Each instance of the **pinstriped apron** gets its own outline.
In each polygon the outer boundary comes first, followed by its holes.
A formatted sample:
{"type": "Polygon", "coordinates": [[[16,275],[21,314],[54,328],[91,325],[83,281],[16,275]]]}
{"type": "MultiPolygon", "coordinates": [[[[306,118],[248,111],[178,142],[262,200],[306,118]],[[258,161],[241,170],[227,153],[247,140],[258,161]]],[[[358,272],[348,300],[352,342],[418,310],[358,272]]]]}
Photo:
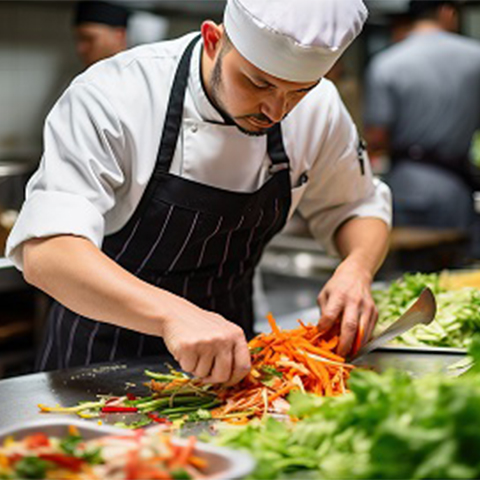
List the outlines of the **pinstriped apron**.
{"type": "MultiPolygon", "coordinates": [[[[178,65],[171,92],[163,131],[154,171],[144,194],[134,214],[120,231],[105,238],[103,251],[125,269],[143,280],[187,299],[202,308],[216,312],[242,327],[249,337],[253,332],[252,283],[254,270],[266,245],[285,224],[291,203],[291,190],[288,159],[283,146],[280,125],[271,128],[267,135],[267,149],[271,162],[271,177],[260,189],[252,193],[235,192],[213,187],[179,177],[169,173],[182,122],[183,108],[192,51],[199,38],[195,38],[187,47],[178,65]]],[[[44,337],[37,359],[37,370],[48,370],[78,366],[87,366],[94,363],[163,354],[167,351],[162,338],[147,335],[83,317],[69,310],[59,303],[54,303],[50,312],[44,337]]]]}

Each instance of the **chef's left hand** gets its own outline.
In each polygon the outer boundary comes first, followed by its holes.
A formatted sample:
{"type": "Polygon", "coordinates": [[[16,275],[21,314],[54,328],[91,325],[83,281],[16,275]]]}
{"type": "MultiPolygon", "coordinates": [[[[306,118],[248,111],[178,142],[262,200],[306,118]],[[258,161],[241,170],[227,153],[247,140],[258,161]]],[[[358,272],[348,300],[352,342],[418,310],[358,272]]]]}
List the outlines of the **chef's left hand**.
{"type": "Polygon", "coordinates": [[[371,273],[354,261],[347,259],[340,264],[331,278],[324,287],[319,295],[318,300],[321,311],[321,317],[318,324],[318,328],[321,333],[330,330],[338,321],[340,325],[340,338],[337,353],[344,357],[351,353],[357,342],[357,335],[362,335],[361,345],[365,344],[372,334],[378,317],[378,313],[371,294],[371,273]]]}

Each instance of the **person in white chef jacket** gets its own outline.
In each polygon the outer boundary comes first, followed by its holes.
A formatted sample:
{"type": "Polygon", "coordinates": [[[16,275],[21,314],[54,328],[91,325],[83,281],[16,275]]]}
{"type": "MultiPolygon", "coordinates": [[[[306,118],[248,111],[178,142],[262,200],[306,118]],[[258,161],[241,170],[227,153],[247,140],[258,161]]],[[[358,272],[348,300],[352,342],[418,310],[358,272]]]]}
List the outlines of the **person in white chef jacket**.
{"type": "Polygon", "coordinates": [[[207,382],[236,383],[249,372],[250,360],[246,339],[252,332],[252,276],[265,246],[297,208],[305,218],[314,236],[332,253],[337,253],[344,259],[318,297],[322,313],[318,329],[327,330],[339,322],[341,327],[340,355],[348,354],[360,330],[368,338],[378,317],[370,291],[371,282],[386,253],[391,211],[389,188],[373,177],[355,128],[332,83],[322,78],[361,30],[368,14],[362,0],[228,0],[222,25],[204,21],[200,31],[169,41],[139,47],[98,63],[75,79],[45,120],[43,161],[27,187],[27,198],[8,243],[8,255],[29,282],[55,298],[36,365],[39,371],[158,354],[167,349],[185,370],[207,382]]]}

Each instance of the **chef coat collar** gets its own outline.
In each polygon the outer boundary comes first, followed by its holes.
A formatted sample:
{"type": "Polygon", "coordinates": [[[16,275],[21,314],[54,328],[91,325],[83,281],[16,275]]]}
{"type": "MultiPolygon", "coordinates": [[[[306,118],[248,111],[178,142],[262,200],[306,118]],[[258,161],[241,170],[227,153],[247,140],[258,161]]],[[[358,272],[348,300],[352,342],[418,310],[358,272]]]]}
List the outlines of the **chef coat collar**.
{"type": "Polygon", "coordinates": [[[207,95],[203,82],[201,74],[201,59],[203,48],[203,41],[199,41],[195,47],[192,56],[192,60],[190,66],[190,70],[189,87],[192,93],[195,106],[202,119],[208,122],[226,124],[234,124],[231,120],[225,117],[212,103],[207,95]]]}

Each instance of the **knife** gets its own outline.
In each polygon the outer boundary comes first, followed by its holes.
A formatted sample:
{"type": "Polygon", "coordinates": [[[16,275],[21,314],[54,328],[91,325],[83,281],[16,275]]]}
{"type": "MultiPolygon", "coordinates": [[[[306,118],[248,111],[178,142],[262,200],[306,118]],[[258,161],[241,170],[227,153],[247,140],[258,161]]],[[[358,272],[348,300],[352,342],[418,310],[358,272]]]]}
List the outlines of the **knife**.
{"type": "Polygon", "coordinates": [[[436,303],[434,295],[430,288],[425,288],[415,302],[399,318],[376,337],[368,342],[353,355],[349,360],[351,362],[356,362],[361,358],[370,352],[384,345],[393,339],[414,327],[420,324],[429,325],[435,317],[436,311],[436,303]]]}

